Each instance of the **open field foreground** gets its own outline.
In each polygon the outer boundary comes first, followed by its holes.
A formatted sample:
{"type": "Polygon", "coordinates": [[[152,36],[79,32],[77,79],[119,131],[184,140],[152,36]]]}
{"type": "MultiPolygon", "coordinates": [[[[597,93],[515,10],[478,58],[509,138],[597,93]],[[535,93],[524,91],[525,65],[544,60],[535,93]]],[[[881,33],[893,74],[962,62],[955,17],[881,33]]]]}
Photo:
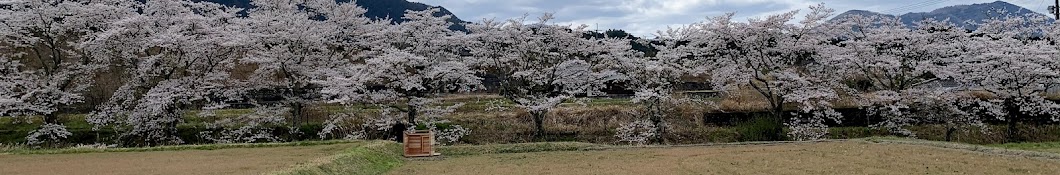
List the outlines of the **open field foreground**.
{"type": "Polygon", "coordinates": [[[833,140],[818,142],[765,142],[688,146],[629,147],[570,142],[555,142],[488,145],[448,146],[437,149],[446,157],[426,159],[404,159],[400,157],[400,144],[386,141],[330,142],[307,142],[291,144],[211,145],[138,149],[121,148],[97,150],[68,149],[33,151],[10,151],[0,154],[0,174],[283,174],[605,174],[612,175],[635,174],[1054,174],[1060,171],[1060,154],[1020,150],[1048,150],[1056,148],[1057,143],[1042,143],[995,145],[1000,148],[961,144],[902,139],[833,140]]]}
{"type": "Polygon", "coordinates": [[[113,152],[62,154],[35,154],[19,155],[15,154],[5,155],[0,154],[0,174],[9,175],[22,175],[89,174],[260,174],[286,170],[301,165],[324,161],[329,157],[357,145],[356,144],[341,144],[306,146],[295,146],[260,148],[232,148],[212,150],[151,151],[139,152],[113,152]]]}
{"type": "Polygon", "coordinates": [[[1060,171],[1060,160],[991,154],[981,152],[902,143],[876,143],[861,141],[843,141],[836,142],[776,144],[768,145],[741,145],[719,146],[620,149],[593,151],[569,151],[534,153],[493,154],[451,157],[441,161],[410,161],[404,166],[394,170],[389,174],[605,174],[609,175],[628,174],[1054,174],[1060,171]]]}

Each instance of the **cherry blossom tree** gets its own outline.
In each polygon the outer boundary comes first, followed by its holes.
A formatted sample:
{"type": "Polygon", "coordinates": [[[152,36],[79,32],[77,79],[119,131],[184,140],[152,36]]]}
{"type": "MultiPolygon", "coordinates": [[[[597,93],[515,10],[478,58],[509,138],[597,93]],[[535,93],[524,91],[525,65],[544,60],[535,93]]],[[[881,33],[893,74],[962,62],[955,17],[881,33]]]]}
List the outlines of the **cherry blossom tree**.
{"type": "Polygon", "coordinates": [[[202,108],[207,110],[225,107],[222,99],[239,96],[238,92],[229,91],[226,87],[236,58],[245,53],[246,38],[231,34],[231,21],[235,20],[238,10],[207,2],[175,1],[147,1],[138,9],[139,13],[113,23],[113,27],[101,33],[88,45],[94,57],[111,60],[128,71],[129,81],[124,83],[106,103],[88,117],[88,121],[98,128],[112,126],[119,131],[120,139],[127,145],[150,145],[183,143],[176,135],[178,125],[184,122],[184,112],[198,105],[205,104],[202,108]]]}
{"type": "Polygon", "coordinates": [[[699,76],[705,73],[707,67],[702,66],[702,60],[686,57],[685,53],[689,48],[681,34],[668,32],[678,32],[676,29],[666,32],[661,32],[657,35],[662,39],[656,41],[655,47],[660,51],[652,57],[644,56],[639,53],[632,54],[621,59],[620,71],[627,75],[628,79],[624,82],[630,89],[636,91],[632,100],[635,104],[639,104],[645,108],[641,114],[645,118],[622,126],[618,134],[620,139],[629,142],[642,144],[648,141],[659,142],[664,142],[663,138],[669,127],[666,121],[676,105],[684,104],[695,105],[703,107],[715,107],[704,101],[675,97],[675,89],[684,82],[683,78],[699,76]],[[637,127],[644,127],[638,130],[651,130],[638,132],[637,127]],[[652,136],[647,138],[641,138],[644,136],[652,136]]]}
{"type": "Polygon", "coordinates": [[[497,76],[500,82],[498,91],[502,95],[530,113],[536,130],[535,136],[539,137],[544,135],[543,124],[547,113],[562,102],[577,95],[591,96],[601,94],[600,89],[605,88],[608,82],[622,80],[627,77],[614,69],[619,57],[626,55],[629,51],[629,44],[628,40],[608,39],[583,39],[585,26],[573,27],[549,23],[553,18],[551,14],[545,14],[537,21],[529,24],[525,23],[525,17],[501,22],[490,20],[468,26],[476,42],[470,48],[475,59],[473,64],[481,73],[497,76]]]}
{"type": "MultiPolygon", "coordinates": [[[[822,44],[828,42],[831,37],[819,27],[824,20],[832,14],[833,10],[819,5],[811,8],[811,12],[806,14],[803,20],[797,24],[790,23],[798,11],[751,19],[747,22],[734,22],[732,13],[710,18],[706,21],[666,32],[678,35],[669,37],[685,42],[678,50],[678,57],[687,57],[702,60],[711,77],[716,89],[730,93],[749,88],[761,95],[769,104],[773,120],[780,122],[785,121],[786,104],[795,105],[798,109],[786,123],[791,129],[789,135],[798,140],[817,139],[828,133],[824,121],[828,119],[839,121],[840,115],[832,109],[831,101],[838,99],[837,82],[834,76],[828,74],[829,65],[820,64],[820,49],[822,44]]],[[[782,129],[774,129],[774,135],[783,135],[782,129]]]]}
{"type": "Polygon", "coordinates": [[[867,87],[852,87],[864,104],[860,104],[872,115],[879,116],[885,120],[873,126],[888,129],[899,134],[915,136],[913,132],[904,128],[919,122],[935,121],[944,123],[948,126],[946,139],[962,124],[982,126],[982,122],[970,117],[959,106],[958,101],[945,101],[958,99],[969,100],[952,88],[926,86],[927,83],[937,83],[951,80],[950,78],[936,76],[936,74],[947,74],[945,66],[964,55],[968,48],[963,46],[970,36],[964,29],[948,23],[936,21],[932,19],[922,21],[914,28],[905,25],[900,19],[880,16],[849,16],[834,23],[833,29],[838,35],[840,41],[836,42],[824,62],[835,66],[836,75],[845,75],[846,79],[853,80],[852,85],[862,85],[867,87]],[[935,111],[939,114],[928,114],[935,111]]]}
{"type": "MultiPolygon", "coordinates": [[[[932,90],[907,90],[904,95],[908,98],[901,100],[901,105],[910,106],[909,112],[904,112],[902,117],[917,122],[921,122],[915,124],[940,124],[946,129],[944,136],[945,141],[952,141],[956,131],[968,131],[974,129],[978,129],[982,132],[987,132],[989,128],[983,121],[981,114],[993,114],[988,109],[992,108],[993,104],[985,100],[960,91],[946,90],[932,90]]],[[[902,126],[887,126],[898,122],[884,122],[878,125],[884,125],[884,127],[896,128],[902,126]]]]}
{"type": "Polygon", "coordinates": [[[974,33],[968,55],[956,61],[952,66],[954,78],[960,82],[967,85],[970,90],[979,90],[986,91],[995,96],[991,111],[1003,111],[1005,115],[998,115],[999,118],[1005,120],[1008,126],[1007,133],[1009,141],[1020,141],[1017,130],[1017,124],[1029,116],[1051,115],[1056,116],[1060,109],[1060,105],[1045,99],[1044,94],[1050,84],[1056,83],[1060,77],[1060,57],[1056,56],[1060,50],[1055,46],[1056,30],[1049,25],[1046,17],[1020,16],[1013,16],[1008,18],[988,20],[974,33]]]}
{"type": "Polygon", "coordinates": [[[452,16],[434,16],[440,9],[429,9],[424,11],[408,11],[405,16],[405,22],[390,26],[373,39],[382,42],[370,48],[367,54],[363,65],[339,68],[340,73],[329,76],[324,85],[324,93],[332,97],[334,101],[344,103],[369,102],[382,102],[386,103],[401,101],[405,103],[405,107],[393,106],[407,114],[407,123],[418,124],[417,115],[432,102],[432,98],[438,93],[467,92],[481,87],[481,80],[461,56],[468,40],[463,32],[450,30],[448,20],[452,16]],[[369,85],[378,89],[368,89],[369,85]],[[370,98],[362,98],[366,96],[374,96],[370,98]]]}
{"type": "Polygon", "coordinates": [[[240,87],[249,94],[274,94],[280,97],[279,104],[261,104],[250,98],[244,100],[255,102],[258,106],[259,113],[274,110],[276,105],[281,105],[288,114],[273,117],[290,116],[291,132],[297,132],[298,126],[306,121],[304,112],[306,107],[321,100],[319,85],[313,82],[323,76],[326,70],[333,69],[351,64],[358,58],[358,52],[366,46],[363,38],[377,28],[378,24],[363,15],[367,11],[351,2],[339,3],[333,0],[256,0],[251,3],[256,7],[248,10],[247,17],[237,20],[237,26],[241,27],[240,35],[248,40],[246,46],[249,51],[237,61],[243,65],[256,68],[244,79],[240,79],[240,87]]]}
{"type": "Polygon", "coordinates": [[[93,85],[92,78],[99,71],[108,67],[108,61],[91,55],[83,45],[97,34],[110,28],[110,23],[132,13],[128,2],[100,0],[87,1],[33,0],[31,1],[10,1],[0,6],[0,64],[0,116],[43,116],[43,125],[27,137],[29,144],[54,143],[72,134],[59,122],[59,115],[68,113],[84,99],[83,92],[93,85]]]}

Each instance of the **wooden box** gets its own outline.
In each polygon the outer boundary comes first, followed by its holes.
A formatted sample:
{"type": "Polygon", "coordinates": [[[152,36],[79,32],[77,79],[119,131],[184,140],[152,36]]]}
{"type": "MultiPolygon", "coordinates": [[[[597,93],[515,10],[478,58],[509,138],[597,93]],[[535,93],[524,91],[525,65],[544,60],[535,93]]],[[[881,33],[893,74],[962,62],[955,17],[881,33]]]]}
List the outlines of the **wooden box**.
{"type": "Polygon", "coordinates": [[[434,143],[434,133],[430,131],[421,131],[409,131],[403,132],[404,154],[405,157],[425,157],[434,156],[435,154],[433,147],[434,143]]]}

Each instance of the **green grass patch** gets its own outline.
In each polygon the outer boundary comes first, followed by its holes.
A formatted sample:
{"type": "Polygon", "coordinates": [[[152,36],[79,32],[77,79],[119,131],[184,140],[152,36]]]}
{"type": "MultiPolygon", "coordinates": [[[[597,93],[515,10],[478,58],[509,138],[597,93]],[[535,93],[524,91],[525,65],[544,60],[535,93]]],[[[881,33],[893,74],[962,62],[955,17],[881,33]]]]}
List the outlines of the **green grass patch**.
{"type": "Polygon", "coordinates": [[[1060,153],[1060,142],[1043,142],[1039,143],[1012,143],[1000,144],[986,145],[989,146],[1008,149],[1024,150],[1031,151],[1047,152],[1052,153],[1060,153]]]}
{"type": "Polygon", "coordinates": [[[301,167],[292,170],[287,172],[277,173],[280,174],[303,175],[332,174],[365,175],[372,174],[382,174],[404,164],[401,154],[402,149],[400,144],[394,142],[382,141],[373,141],[363,146],[358,146],[350,149],[336,156],[330,161],[318,165],[301,167]]]}

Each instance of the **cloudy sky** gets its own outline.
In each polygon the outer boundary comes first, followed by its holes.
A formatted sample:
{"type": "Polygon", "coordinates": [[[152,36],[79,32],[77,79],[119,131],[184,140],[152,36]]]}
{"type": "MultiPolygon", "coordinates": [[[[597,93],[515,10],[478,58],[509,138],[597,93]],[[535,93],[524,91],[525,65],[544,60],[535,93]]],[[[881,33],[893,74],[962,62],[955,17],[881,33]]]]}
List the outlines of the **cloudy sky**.
{"type": "MultiPolygon", "coordinates": [[[[902,14],[910,12],[922,12],[948,6],[977,3],[989,3],[997,0],[409,0],[427,4],[445,7],[465,21],[479,21],[485,18],[506,19],[518,17],[529,14],[531,19],[544,13],[553,13],[557,19],[553,22],[564,24],[586,24],[598,29],[623,29],[640,36],[652,36],[656,31],[664,29],[668,26],[678,26],[704,20],[707,16],[715,16],[735,11],[739,20],[794,10],[807,11],[808,7],[823,2],[827,7],[835,9],[837,14],[852,9],[866,10],[894,14],[902,14]]],[[[1010,3],[1045,14],[1047,7],[1054,1],[1048,0],[1004,0],[1010,3]]]]}

